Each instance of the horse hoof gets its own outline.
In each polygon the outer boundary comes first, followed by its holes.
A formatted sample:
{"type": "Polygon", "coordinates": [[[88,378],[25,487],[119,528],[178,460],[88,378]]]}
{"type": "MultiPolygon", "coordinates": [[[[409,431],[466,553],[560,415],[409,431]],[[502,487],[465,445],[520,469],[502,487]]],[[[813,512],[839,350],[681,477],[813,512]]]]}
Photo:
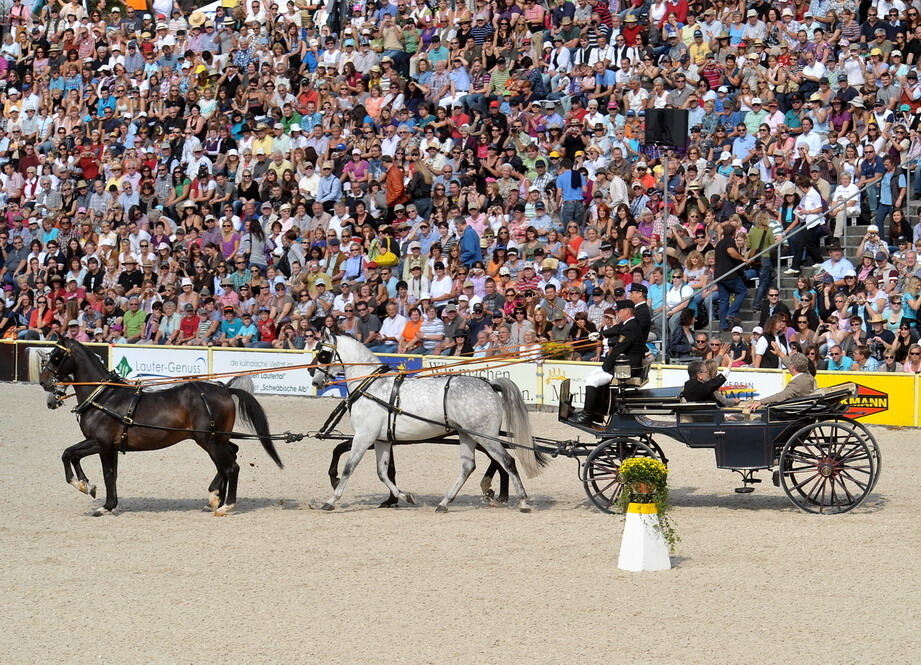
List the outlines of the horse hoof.
{"type": "Polygon", "coordinates": [[[522,513],[526,513],[526,514],[531,512],[531,507],[525,504],[521,504],[518,510],[522,513]]]}
{"type": "Polygon", "coordinates": [[[232,511],[236,504],[226,504],[221,506],[214,511],[213,515],[217,517],[222,517],[227,515],[231,511],[232,511]]]}
{"type": "Polygon", "coordinates": [[[214,491],[209,493],[208,498],[208,507],[213,510],[217,509],[220,504],[220,499],[218,491],[214,491]]]}
{"type": "Polygon", "coordinates": [[[489,501],[493,500],[495,496],[495,491],[491,488],[487,488],[483,490],[483,495],[486,500],[489,501]]]}
{"type": "Polygon", "coordinates": [[[392,496],[378,505],[379,508],[390,508],[398,506],[398,499],[392,496]]]}
{"type": "Polygon", "coordinates": [[[334,504],[328,502],[323,504],[320,508],[321,510],[329,512],[329,511],[333,511],[335,508],[334,504]]]}
{"type": "Polygon", "coordinates": [[[87,490],[87,494],[93,498],[96,498],[96,489],[97,489],[95,485],[89,484],[87,490]]]}
{"type": "Polygon", "coordinates": [[[495,498],[495,502],[498,504],[502,505],[507,504],[508,500],[508,495],[501,495],[501,494],[495,498]]]}
{"type": "Polygon", "coordinates": [[[415,499],[412,494],[408,493],[401,493],[400,498],[407,503],[411,505],[416,505],[415,499]]]}
{"type": "Polygon", "coordinates": [[[114,511],[108,509],[104,507],[99,507],[93,512],[93,516],[96,517],[110,515],[114,515],[114,511]]]}
{"type": "Polygon", "coordinates": [[[444,513],[448,512],[448,510],[447,506],[440,504],[436,506],[435,511],[437,513],[444,513]]]}

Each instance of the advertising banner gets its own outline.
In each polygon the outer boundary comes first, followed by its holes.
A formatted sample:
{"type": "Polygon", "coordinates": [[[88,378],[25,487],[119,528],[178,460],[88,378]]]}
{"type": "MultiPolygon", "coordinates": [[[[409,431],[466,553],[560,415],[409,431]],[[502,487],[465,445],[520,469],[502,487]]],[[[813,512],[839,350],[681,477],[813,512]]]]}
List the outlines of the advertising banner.
{"type": "Polygon", "coordinates": [[[171,347],[167,348],[161,347],[130,345],[111,346],[109,367],[127,380],[161,378],[205,374],[209,373],[208,349],[201,347],[171,347]]]}
{"type": "Polygon", "coordinates": [[[423,356],[413,355],[379,354],[378,357],[381,361],[386,363],[395,369],[404,370],[415,370],[423,368],[423,356]]]}
{"type": "Polygon", "coordinates": [[[543,404],[555,408],[559,405],[561,384],[565,379],[570,379],[570,393],[572,397],[572,405],[581,409],[584,405],[586,378],[601,366],[597,363],[589,363],[562,361],[544,361],[541,377],[542,382],[543,404]]]}
{"type": "Polygon", "coordinates": [[[916,378],[913,374],[891,373],[869,373],[819,372],[816,378],[819,387],[828,387],[844,383],[857,383],[858,394],[848,400],[849,407],[847,415],[857,419],[866,424],[880,424],[900,426],[911,426],[918,425],[916,378]]]}
{"type": "Polygon", "coordinates": [[[219,374],[230,372],[248,372],[265,369],[264,373],[249,375],[254,383],[256,394],[309,396],[316,396],[309,371],[305,369],[285,370],[280,368],[288,366],[310,364],[312,355],[297,351],[279,351],[248,349],[222,349],[211,350],[212,373],[219,374]]]}
{"type": "MultiPolygon", "coordinates": [[[[501,358],[491,362],[478,363],[467,366],[461,366],[452,371],[461,372],[468,375],[479,376],[488,380],[494,380],[500,378],[507,378],[514,382],[520,389],[526,404],[535,405],[540,404],[543,398],[540,384],[538,380],[538,363],[525,363],[509,365],[507,358],[501,358]]],[[[442,367],[456,363],[465,358],[426,356],[423,360],[424,367],[442,367]]],[[[423,375],[431,375],[427,373],[423,375]]]]}

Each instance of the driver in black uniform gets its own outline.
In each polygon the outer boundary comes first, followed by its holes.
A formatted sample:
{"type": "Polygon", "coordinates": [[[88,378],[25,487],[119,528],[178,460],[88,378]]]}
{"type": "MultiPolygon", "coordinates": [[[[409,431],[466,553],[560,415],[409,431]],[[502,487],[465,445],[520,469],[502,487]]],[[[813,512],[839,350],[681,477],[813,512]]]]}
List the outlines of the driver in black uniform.
{"type": "Polygon", "coordinates": [[[625,360],[629,362],[632,376],[642,376],[644,358],[647,351],[646,341],[648,332],[644,332],[641,324],[634,315],[634,302],[624,299],[616,302],[617,325],[598,333],[594,333],[588,338],[597,340],[602,335],[610,339],[610,350],[604,360],[601,368],[590,375],[586,380],[585,409],[574,417],[572,421],[583,424],[590,424],[604,417],[602,410],[606,404],[605,393],[606,387],[613,379],[614,368],[618,361],[625,360]]]}

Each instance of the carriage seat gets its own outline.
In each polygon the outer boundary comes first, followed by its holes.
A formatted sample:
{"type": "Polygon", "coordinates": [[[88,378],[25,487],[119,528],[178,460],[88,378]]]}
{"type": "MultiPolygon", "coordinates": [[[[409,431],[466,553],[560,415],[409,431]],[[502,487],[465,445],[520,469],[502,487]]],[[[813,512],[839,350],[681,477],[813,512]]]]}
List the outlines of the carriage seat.
{"type": "Polygon", "coordinates": [[[682,389],[679,385],[674,387],[646,388],[631,390],[626,392],[620,396],[620,401],[641,402],[652,402],[656,401],[663,402],[678,402],[682,389]]]}
{"type": "Polygon", "coordinates": [[[648,381],[649,374],[654,358],[651,354],[647,353],[644,357],[640,376],[633,376],[627,379],[616,379],[611,382],[610,386],[613,388],[642,388],[648,381]]]}

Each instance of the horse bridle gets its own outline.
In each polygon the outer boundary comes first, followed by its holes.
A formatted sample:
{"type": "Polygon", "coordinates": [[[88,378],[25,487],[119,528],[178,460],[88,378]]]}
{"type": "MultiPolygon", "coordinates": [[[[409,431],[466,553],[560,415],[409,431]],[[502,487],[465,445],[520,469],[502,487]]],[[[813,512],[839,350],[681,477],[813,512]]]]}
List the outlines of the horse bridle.
{"type": "Polygon", "coordinates": [[[337,348],[336,344],[322,340],[318,342],[316,349],[316,354],[313,361],[314,366],[310,371],[312,377],[314,372],[320,372],[330,382],[335,382],[336,378],[335,374],[329,370],[337,364],[342,366],[342,361],[337,348]]]}
{"type": "Polygon", "coordinates": [[[42,364],[42,368],[51,371],[53,382],[47,390],[59,403],[63,401],[66,394],[66,391],[58,387],[58,383],[60,379],[59,374],[63,361],[73,354],[72,350],[58,343],[54,343],[53,351],[45,358],[42,364]],[[55,365],[52,365],[52,357],[56,352],[60,352],[60,358],[55,361],[55,365]]]}

